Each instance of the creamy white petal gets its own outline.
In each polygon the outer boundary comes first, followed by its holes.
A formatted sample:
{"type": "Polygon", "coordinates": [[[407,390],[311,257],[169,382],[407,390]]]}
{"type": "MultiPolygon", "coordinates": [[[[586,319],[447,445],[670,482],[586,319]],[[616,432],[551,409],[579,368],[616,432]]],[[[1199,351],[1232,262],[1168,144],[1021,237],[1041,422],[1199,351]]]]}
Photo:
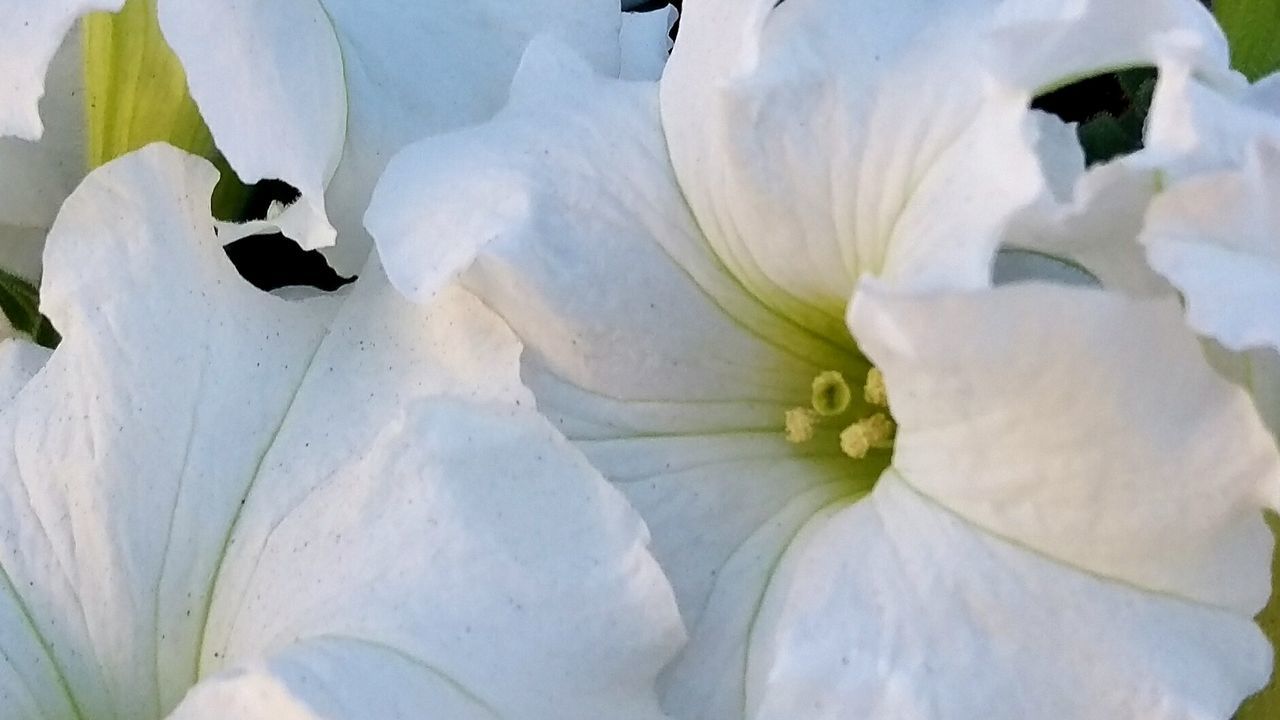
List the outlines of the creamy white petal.
{"type": "MultiPolygon", "coordinates": [[[[351,698],[385,691],[383,672],[411,673],[416,662],[435,665],[493,705],[539,717],[600,717],[606,708],[634,709],[637,718],[656,713],[655,677],[682,637],[671,591],[645,547],[646,531],[627,504],[535,413],[517,375],[519,344],[501,322],[468,294],[452,290],[427,309],[405,304],[372,263],[349,293],[293,303],[258,292],[240,280],[216,242],[208,207],[216,172],[206,162],[154,145],[101,168],[69,199],[51,234],[43,302],[65,339],[44,368],[0,414],[0,519],[0,563],[9,592],[0,592],[0,647],[11,664],[0,671],[5,690],[27,688],[31,706],[55,708],[69,696],[96,718],[158,718],[178,704],[189,687],[216,672],[270,667],[274,684],[288,686],[303,669],[350,665],[351,698]],[[343,635],[403,650],[403,657],[368,659],[362,644],[324,644],[325,637],[343,635]]],[[[325,687],[290,687],[299,707],[322,701],[325,687]]],[[[385,702],[416,702],[418,689],[385,702]]]]}
{"type": "Polygon", "coordinates": [[[328,636],[297,643],[266,661],[254,661],[215,676],[196,686],[167,720],[219,720],[230,717],[246,720],[315,720],[338,718],[399,718],[422,717],[425,708],[434,717],[462,720],[499,720],[504,716],[458,683],[429,665],[405,661],[403,650],[355,637],[328,636]]]}
{"type": "Polygon", "coordinates": [[[897,2],[737,3],[716,0],[687,7],[679,42],[662,80],[663,120],[678,178],[703,230],[725,263],[754,293],[815,329],[832,335],[841,331],[844,307],[859,275],[873,272],[916,287],[982,286],[987,283],[998,232],[1010,213],[1038,196],[1042,185],[1025,93],[990,82],[979,61],[988,2],[902,4],[897,2]]]}
{"type": "Polygon", "coordinates": [[[678,16],[677,8],[669,5],[661,9],[640,13],[624,13],[620,34],[621,58],[620,77],[629,80],[657,80],[661,76],[672,47],[670,32],[678,16]]]}
{"type": "Polygon", "coordinates": [[[1239,77],[1229,70],[1229,49],[1227,39],[1207,8],[1195,0],[1004,0],[994,12],[991,71],[1009,83],[1043,92],[1093,74],[1142,65],[1180,65],[1193,68],[1205,79],[1216,83],[1239,77]]]}
{"type": "Polygon", "coordinates": [[[335,226],[346,239],[334,255],[344,272],[358,270],[369,248],[360,221],[375,180],[395,151],[418,138],[485,119],[501,106],[513,71],[529,39],[546,32],[574,45],[605,70],[617,74],[620,15],[617,5],[603,0],[482,1],[465,3],[401,1],[371,4],[357,0],[254,0],[229,6],[193,0],[161,0],[161,26],[187,70],[192,91],[221,149],[237,172],[248,180],[272,176],[299,187],[316,220],[307,236],[296,238],[308,249],[332,245],[335,226]],[[324,193],[332,177],[327,213],[324,193]]]}
{"type": "Polygon", "coordinates": [[[1267,602],[1272,538],[1260,512],[1280,500],[1280,455],[1244,391],[1222,378],[1209,366],[1195,337],[1184,327],[1179,306],[1173,301],[1134,301],[1106,292],[1030,284],[976,294],[908,299],[866,282],[851,307],[851,324],[869,357],[883,370],[898,431],[893,466],[906,483],[981,529],[1069,565],[1115,581],[1252,616],[1267,602]]]}
{"type": "Polygon", "coordinates": [[[49,67],[48,78],[49,91],[40,102],[41,114],[46,120],[45,131],[40,141],[34,142],[11,137],[0,137],[0,268],[34,282],[39,278],[44,237],[62,202],[83,176],[86,170],[83,118],[82,71],[79,33],[74,31],[68,34],[49,67]]]}
{"type": "Polygon", "coordinates": [[[1018,214],[1003,239],[1007,247],[1036,252],[1062,259],[1080,267],[1105,288],[1140,297],[1156,297],[1172,293],[1168,283],[1152,270],[1137,240],[1151,202],[1160,190],[1160,171],[1131,156],[1094,167],[1079,177],[1069,198],[1062,202],[1047,199],[1018,214]]]}
{"type": "Polygon", "coordinates": [[[744,664],[744,635],[753,623],[753,609],[770,581],[772,565],[797,527],[822,505],[870,485],[878,466],[858,475],[839,452],[834,426],[803,448],[784,441],[783,418],[787,408],[808,404],[813,376],[824,369],[849,368],[851,382],[868,368],[848,347],[808,334],[755,301],[718,263],[687,213],[666,158],[654,86],[601,79],[551,45],[533,44],[517,77],[510,106],[488,126],[414,145],[392,163],[367,218],[395,284],[423,302],[456,273],[509,322],[526,344],[523,373],[543,412],[634,502],[654,533],[654,551],[671,579],[692,634],[689,649],[667,675],[666,698],[671,710],[741,712],[741,674],[724,670],[744,664]],[[687,679],[709,677],[717,680],[690,686],[687,679]]]}
{"type": "Polygon", "coordinates": [[[913,490],[890,471],[868,499],[833,515],[827,522],[811,524],[778,574],[786,579],[760,609],[760,631],[753,637],[750,709],[759,720],[866,718],[984,718],[1018,720],[1024,718],[1194,720],[1229,717],[1243,698],[1267,682],[1271,661],[1269,644],[1250,617],[1136,589],[1065,566],[1025,548],[987,534],[913,490]]]}
{"type": "Polygon", "coordinates": [[[1137,3],[1102,0],[1070,4],[1037,3],[1029,1],[1006,4],[1007,16],[1015,18],[997,72],[1013,73],[1025,83],[1055,86],[1050,69],[1067,81],[1105,69],[1143,65],[1157,65],[1159,76],[1141,151],[1077,173],[1074,178],[1061,170],[1062,139],[1046,148],[1042,141],[1041,159],[1054,158],[1046,168],[1054,192],[1018,214],[1005,239],[1006,244],[1069,260],[1091,273],[1103,286],[1138,296],[1169,295],[1169,285],[1151,270],[1136,240],[1149,204],[1164,182],[1176,175],[1200,171],[1219,151],[1192,137],[1204,121],[1191,116],[1205,112],[1189,94],[1241,93],[1244,79],[1229,70],[1227,43],[1216,23],[1199,3],[1180,0],[1143,0],[1137,3]],[[1071,192],[1064,195],[1059,188],[1070,182],[1071,192]]]}
{"type": "Polygon", "coordinates": [[[1280,349],[1280,146],[1265,141],[1254,145],[1242,170],[1201,175],[1177,184],[1154,200],[1141,238],[1153,267],[1178,287],[1186,301],[1187,321],[1199,332],[1236,351],[1265,347],[1280,349]]]}
{"type": "Polygon", "coordinates": [[[979,287],[988,283],[991,257],[1010,216],[1042,192],[1042,177],[1032,162],[1035,140],[1026,106],[1034,94],[1087,74],[1168,57],[1204,64],[1226,56],[1225,42],[1206,11],[1190,0],[1047,2],[858,2],[778,3],[762,0],[745,4],[715,0],[689,7],[682,21],[682,38],[662,80],[664,120],[677,173],[701,226],[725,262],[751,290],[813,327],[835,332],[854,282],[865,272],[918,288],[979,287]]]}
{"type": "Polygon", "coordinates": [[[294,238],[307,250],[332,244],[336,233],[328,226],[323,192],[341,159],[348,121],[347,90],[339,39],[324,6],[316,0],[252,0],[231,4],[186,0],[159,0],[157,9],[164,37],[183,62],[191,92],[222,153],[244,182],[253,183],[267,178],[283,180],[298,189],[312,219],[307,236],[294,238]]]}
{"type": "Polygon", "coordinates": [[[311,690],[305,682],[292,686],[292,694],[312,701],[337,697],[336,707],[323,717],[394,717],[373,710],[381,705],[411,716],[465,699],[499,717],[564,718],[660,718],[653,677],[681,639],[666,583],[644,546],[646,532],[621,495],[607,486],[546,422],[530,411],[459,398],[403,408],[372,429],[363,456],[347,456],[335,477],[307,472],[309,482],[298,482],[298,465],[330,466],[331,445],[344,439],[285,427],[275,447],[292,449],[288,461],[267,456],[263,476],[238,522],[214,601],[203,657],[204,672],[235,671],[237,658],[271,657],[282,648],[299,659],[342,662],[328,674],[337,687],[311,690]],[[332,640],[351,651],[296,646],[295,638],[332,640]],[[418,678],[399,693],[387,685],[387,672],[418,678]]]}
{"type": "Polygon", "coordinates": [[[808,400],[808,385],[818,371],[857,362],[850,348],[809,334],[757,303],[717,264],[688,213],[667,162],[652,84],[620,82],[596,75],[560,45],[539,42],[532,45],[513,88],[511,104],[490,125],[414,145],[396,158],[383,179],[367,218],[394,285],[421,302],[465,269],[465,282],[499,312],[551,368],[577,386],[618,400],[723,404],[752,400],[765,407],[741,409],[735,428],[776,428],[785,408],[808,400]]]}
{"type": "Polygon", "coordinates": [[[13,135],[30,141],[39,140],[44,128],[37,105],[45,92],[46,74],[50,64],[72,26],[79,17],[94,11],[118,11],[123,5],[125,0],[0,0],[0,33],[5,39],[0,51],[0,100],[0,137],[13,135]]]}
{"type": "Polygon", "coordinates": [[[24,340],[0,340],[0,404],[8,404],[43,366],[49,357],[49,350],[24,340]]]}
{"type": "Polygon", "coordinates": [[[1243,166],[1250,145],[1261,138],[1280,139],[1280,75],[1249,86],[1242,77],[1204,78],[1205,69],[1184,63],[1171,63],[1161,66],[1144,139],[1144,162],[1150,167],[1158,168],[1169,182],[1198,174],[1243,166]]]}

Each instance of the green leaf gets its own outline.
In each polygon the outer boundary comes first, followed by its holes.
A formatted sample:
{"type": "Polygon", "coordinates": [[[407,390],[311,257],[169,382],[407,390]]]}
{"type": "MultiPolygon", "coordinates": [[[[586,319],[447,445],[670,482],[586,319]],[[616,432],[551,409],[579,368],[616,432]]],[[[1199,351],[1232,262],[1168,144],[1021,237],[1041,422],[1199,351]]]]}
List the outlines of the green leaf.
{"type": "Polygon", "coordinates": [[[55,347],[61,339],[48,320],[39,312],[39,298],[37,288],[26,280],[0,269],[0,308],[9,322],[18,332],[26,334],[40,344],[50,348],[55,347]]]}
{"type": "Polygon", "coordinates": [[[1280,69],[1280,0],[1216,0],[1213,5],[1215,14],[1230,42],[1233,66],[1253,81],[1280,69]]]}

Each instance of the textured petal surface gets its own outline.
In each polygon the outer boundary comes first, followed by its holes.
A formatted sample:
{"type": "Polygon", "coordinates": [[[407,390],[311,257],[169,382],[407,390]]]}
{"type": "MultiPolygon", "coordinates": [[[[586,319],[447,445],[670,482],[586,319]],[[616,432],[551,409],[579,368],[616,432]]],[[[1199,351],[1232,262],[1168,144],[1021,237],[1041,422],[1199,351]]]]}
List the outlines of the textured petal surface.
{"type": "Polygon", "coordinates": [[[195,0],[159,0],[158,13],[165,38],[184,64],[190,91],[223,154],[244,182],[253,183],[267,178],[283,180],[298,189],[310,220],[306,236],[294,238],[307,249],[333,244],[335,234],[328,224],[324,202],[324,191],[342,155],[348,120],[344,60],[334,26],[319,0],[250,0],[234,3],[212,3],[195,0]]]}
{"type": "Polygon", "coordinates": [[[1046,189],[1034,158],[1036,121],[1025,110],[1034,94],[1091,73],[1164,57],[1226,57],[1225,43],[1206,10],[1190,0],[1032,2],[826,1],[789,2],[709,0],[686,9],[680,41],[662,81],[664,120],[678,177],[702,228],[726,264],[754,292],[814,328],[835,332],[854,284],[866,272],[915,288],[978,287],[988,284],[991,255],[1010,216],[1046,189]]]}
{"type": "Polygon", "coordinates": [[[73,24],[79,17],[93,11],[120,10],[125,0],[0,0],[0,33],[5,39],[0,53],[0,137],[13,135],[27,140],[38,140],[44,130],[37,106],[45,91],[46,73],[51,62],[73,24]]]}
{"type": "Polygon", "coordinates": [[[1097,291],[1029,284],[976,295],[907,299],[866,284],[851,309],[851,323],[869,356],[884,372],[893,414],[899,425],[893,464],[902,478],[920,493],[985,530],[1061,562],[1119,582],[1252,616],[1271,594],[1268,579],[1272,539],[1260,513],[1280,496],[1280,456],[1244,391],[1216,375],[1183,322],[1176,302],[1139,302],[1097,291]]]}
{"type": "Polygon", "coordinates": [[[360,704],[376,697],[387,708],[458,706],[460,691],[505,714],[535,717],[657,717],[654,678],[682,637],[670,590],[646,548],[647,532],[629,507],[531,407],[531,399],[517,378],[519,343],[474,297],[455,289],[425,309],[406,304],[372,264],[349,294],[292,302],[257,292],[240,279],[216,243],[208,207],[216,172],[207,162],[156,145],[101,168],[70,198],[51,233],[43,306],[64,334],[64,343],[0,416],[0,527],[0,650],[0,694],[58,717],[73,703],[97,718],[160,718],[203,679],[182,711],[189,717],[218,717],[218,697],[250,717],[273,717],[281,706],[326,717],[368,717],[360,704]],[[388,685],[387,678],[428,678],[431,682],[388,685]]]}
{"type": "Polygon", "coordinates": [[[799,548],[779,574],[787,577],[786,590],[770,596],[761,611],[763,631],[752,645],[753,709],[760,720],[866,718],[911,718],[1019,720],[1023,718],[1186,720],[1229,717],[1243,698],[1267,681],[1270,646],[1250,618],[1101,579],[985,533],[920,495],[890,471],[869,498],[808,527],[796,544],[799,548]]]}
{"type": "Polygon", "coordinates": [[[548,32],[577,47],[604,71],[618,72],[619,7],[604,0],[485,1],[460,3],[401,0],[372,4],[358,0],[256,0],[228,5],[192,0],[161,0],[161,19],[165,34],[186,67],[193,94],[231,165],[247,180],[273,176],[297,186],[315,210],[316,225],[300,242],[307,247],[330,246],[335,235],[324,221],[326,185],[333,179],[328,205],[329,220],[347,240],[335,255],[343,271],[358,270],[369,247],[359,223],[374,182],[395,151],[418,138],[485,119],[501,106],[513,72],[529,39],[548,32]]]}
{"type": "Polygon", "coordinates": [[[841,332],[844,307],[860,274],[875,273],[918,286],[980,286],[986,284],[997,231],[1013,210],[1037,197],[1041,186],[1031,121],[1022,95],[985,80],[972,47],[992,4],[984,2],[725,2],[717,0],[689,6],[682,20],[681,38],[661,83],[663,121],[679,181],[703,230],[721,258],[751,291],[814,329],[830,334],[841,332]]]}
{"type": "Polygon", "coordinates": [[[742,672],[725,671],[745,664],[746,637],[776,561],[799,526],[820,507],[871,484],[877,465],[853,478],[830,428],[810,447],[787,444],[782,433],[784,411],[809,401],[811,379],[824,369],[845,368],[851,378],[867,368],[849,346],[813,336],[758,302],[735,281],[706,245],[683,202],[665,153],[654,85],[603,79],[550,44],[532,45],[514,85],[511,104],[490,125],[418,144],[396,158],[375,195],[368,221],[396,286],[424,303],[455,273],[508,321],[525,343],[524,376],[545,412],[636,505],[654,533],[654,551],[671,579],[693,639],[678,665],[668,672],[666,703],[681,717],[704,711],[742,717],[742,672]]]}
{"type": "Polygon", "coordinates": [[[1244,169],[1198,176],[1174,186],[1155,200],[1142,236],[1152,266],[1176,285],[1186,299],[1188,322],[1199,332],[1236,351],[1264,347],[1280,350],[1280,147],[1266,142],[1255,145],[1244,169]]]}

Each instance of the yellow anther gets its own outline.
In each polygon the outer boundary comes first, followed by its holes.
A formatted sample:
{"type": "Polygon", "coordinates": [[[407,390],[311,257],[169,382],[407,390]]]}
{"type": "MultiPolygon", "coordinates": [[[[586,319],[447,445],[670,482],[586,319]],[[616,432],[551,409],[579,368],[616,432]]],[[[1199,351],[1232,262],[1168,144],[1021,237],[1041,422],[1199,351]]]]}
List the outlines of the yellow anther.
{"type": "Polygon", "coordinates": [[[849,406],[852,396],[851,389],[839,371],[825,371],[816,376],[812,383],[812,397],[811,402],[814,411],[823,416],[834,416],[843,413],[849,406]]]}
{"type": "Polygon", "coordinates": [[[816,426],[821,419],[813,409],[797,407],[787,411],[785,415],[785,432],[787,441],[794,444],[806,443],[814,438],[816,426]]]}
{"type": "Polygon", "coordinates": [[[883,407],[887,407],[888,403],[887,390],[882,372],[877,368],[873,367],[868,371],[866,381],[864,387],[864,398],[866,402],[872,405],[883,407]]]}
{"type": "Polygon", "coordinates": [[[887,449],[892,447],[896,428],[895,423],[883,413],[877,413],[869,417],[864,418],[848,426],[840,435],[841,450],[848,456],[854,459],[864,459],[872,449],[887,449]]]}

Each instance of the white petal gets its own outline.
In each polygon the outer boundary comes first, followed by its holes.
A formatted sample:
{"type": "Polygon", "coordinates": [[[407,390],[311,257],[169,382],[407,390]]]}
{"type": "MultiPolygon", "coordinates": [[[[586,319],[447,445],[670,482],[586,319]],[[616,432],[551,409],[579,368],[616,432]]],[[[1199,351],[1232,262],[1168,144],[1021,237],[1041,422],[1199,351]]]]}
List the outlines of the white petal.
{"type": "Polygon", "coordinates": [[[1100,69],[1150,64],[1158,66],[1159,75],[1144,137],[1144,150],[1080,172],[1062,163],[1064,137],[1045,147],[1058,133],[1042,137],[1041,155],[1054,192],[1019,214],[1005,237],[1006,244],[1066,259],[1084,268],[1105,287],[1140,297],[1170,294],[1167,283],[1150,269],[1137,239],[1148,206],[1165,181],[1225,160],[1216,156],[1224,151],[1191,137],[1213,132],[1200,128],[1211,124],[1199,117],[1222,98],[1218,92],[1242,93],[1243,79],[1228,69],[1228,48],[1219,28],[1200,4],[1178,0],[1148,0],[1120,3],[1099,0],[1070,4],[1037,3],[1030,0],[1005,5],[1006,23],[1010,25],[997,67],[1033,85],[1051,82],[1052,70],[1069,79],[1100,69]],[[1060,189],[1067,183],[1073,186],[1069,194],[1060,189]],[[1079,72],[1060,74],[1075,67],[1079,72]]]}
{"type": "Polygon", "coordinates": [[[1244,391],[1214,373],[1172,301],[1137,302],[1103,292],[1042,285],[1013,286],[988,293],[909,299],[865,283],[851,309],[851,324],[871,360],[884,372],[893,414],[899,425],[893,465],[910,486],[981,528],[1057,560],[1107,578],[1251,616],[1266,603],[1272,539],[1260,511],[1280,499],[1280,456],[1244,391]]]}
{"type": "Polygon", "coordinates": [[[620,35],[621,55],[621,65],[620,78],[631,80],[657,80],[661,75],[673,45],[669,34],[678,16],[677,8],[669,5],[664,8],[642,13],[624,13],[620,35]]]}
{"type": "Polygon", "coordinates": [[[1205,78],[1216,82],[1230,79],[1228,42],[1211,14],[1201,3],[1185,0],[1009,0],[1000,4],[994,14],[995,37],[992,72],[1019,86],[1045,91],[1096,73],[1137,66],[1177,64],[1194,68],[1205,78]]]}
{"type": "MultiPolygon", "coordinates": [[[[653,682],[682,636],[671,591],[645,547],[645,529],[623,500],[535,412],[517,376],[519,345],[499,320],[463,291],[448,292],[430,309],[405,304],[372,263],[349,294],[292,303],[258,292],[239,279],[215,239],[208,207],[217,172],[205,162],[156,145],[100,169],[69,199],[51,234],[43,305],[66,338],[45,367],[0,417],[0,433],[9,452],[0,455],[0,555],[8,582],[44,646],[22,634],[21,618],[0,605],[0,648],[17,662],[58,670],[76,701],[99,717],[160,717],[198,680],[221,670],[272,662],[295,644],[343,633],[403,650],[393,665],[435,664],[510,715],[517,706],[533,717],[600,717],[604,707],[655,709],[653,682]]],[[[376,674],[353,674],[347,693],[389,692],[376,674]]],[[[366,666],[362,649],[339,645],[334,663],[366,666]]],[[[58,686],[32,673],[28,684],[55,700],[58,686]]],[[[326,688],[295,689],[301,703],[312,703],[326,688]]],[[[422,691],[407,689],[387,703],[416,701],[422,691]]],[[[329,662],[300,650],[297,662],[329,662]]]]}
{"type": "Polygon", "coordinates": [[[1005,235],[1005,242],[1009,247],[1041,253],[1066,260],[1080,267],[1105,288],[1124,292],[1137,297],[1153,297],[1170,294],[1168,283],[1150,268],[1142,248],[1137,241],[1149,206],[1159,189],[1160,175],[1154,168],[1146,167],[1141,159],[1129,156],[1092,168],[1078,178],[1071,197],[1063,201],[1045,200],[1019,213],[1005,235]]]}
{"type": "MultiPolygon", "coordinates": [[[[308,483],[297,482],[293,466],[332,456],[321,433],[284,430],[277,447],[294,449],[287,465],[268,456],[263,478],[237,526],[211,617],[204,653],[206,671],[235,666],[234,659],[268,656],[299,638],[350,638],[409,658],[494,708],[498,716],[550,718],[659,717],[652,679],[681,638],[672,606],[653,601],[669,598],[666,583],[644,546],[645,530],[619,494],[600,481],[587,464],[535,413],[461,400],[411,407],[370,432],[365,456],[348,458],[339,478],[310,473],[308,483]]],[[[362,692],[380,692],[375,664],[362,692]]],[[[433,707],[412,697],[388,699],[404,706],[433,707]]],[[[367,663],[358,655],[344,658],[351,672],[367,663]]],[[[356,703],[342,717],[369,717],[356,703]]]]}
{"type": "Polygon", "coordinates": [[[779,575],[787,577],[786,589],[770,595],[760,613],[760,630],[753,639],[751,708],[760,720],[867,718],[1062,718],[1148,718],[1158,720],[1229,717],[1243,698],[1265,683],[1270,670],[1270,646],[1251,618],[1114,583],[1058,564],[1024,548],[983,533],[910,489],[891,472],[885,475],[870,498],[806,529],[779,575]]]}
{"type": "Polygon", "coordinates": [[[1142,236],[1152,266],[1177,286],[1187,301],[1187,320],[1199,333],[1212,337],[1234,351],[1264,347],[1280,349],[1280,146],[1261,142],[1253,147],[1244,169],[1194,177],[1171,188],[1153,202],[1142,236]]]}
{"type": "Polygon", "coordinates": [[[0,137],[12,135],[28,140],[38,140],[44,130],[37,105],[45,92],[45,76],[51,62],[73,24],[81,16],[94,11],[118,11],[123,5],[125,0],[0,0],[0,33],[5,39],[0,51],[0,110],[0,137]]]}
{"type": "Polygon", "coordinates": [[[67,35],[62,47],[54,57],[48,72],[49,91],[40,103],[41,112],[48,122],[41,141],[33,142],[11,137],[0,137],[0,268],[34,282],[39,278],[45,236],[62,202],[80,180],[86,170],[83,121],[82,64],[79,33],[73,31],[67,35]]]}
{"type": "Polygon", "coordinates": [[[284,180],[301,190],[318,223],[307,237],[295,238],[308,248],[332,245],[333,231],[324,222],[326,187],[332,177],[328,220],[348,239],[337,256],[343,271],[358,270],[369,247],[359,223],[374,182],[391,156],[410,141],[487,118],[502,105],[512,73],[529,39],[542,32],[554,34],[588,54],[602,69],[617,73],[620,12],[605,0],[545,0],[530,3],[502,0],[369,3],[358,0],[254,0],[229,6],[194,0],[161,0],[161,26],[188,72],[192,93],[232,167],[248,181],[268,176],[284,180]]]}
{"type": "Polygon", "coordinates": [[[429,665],[405,661],[403,652],[394,647],[353,637],[329,636],[298,643],[267,661],[255,661],[213,677],[197,685],[167,720],[219,720],[230,717],[245,720],[313,720],[340,718],[399,718],[418,717],[428,708],[431,716],[453,720],[492,720],[503,716],[470,691],[429,665]]]}
{"type": "Polygon", "coordinates": [[[1137,239],[1148,206],[1159,186],[1157,171],[1136,161],[1133,155],[1085,170],[1085,159],[1074,125],[1067,125],[1051,115],[1036,113],[1041,131],[1038,150],[1049,188],[1035,203],[1019,212],[1004,235],[1005,249],[997,259],[993,276],[997,283],[1036,278],[1072,284],[1097,284],[1137,296],[1157,296],[1171,291],[1166,282],[1150,269],[1137,239]]]}
{"type": "Polygon", "coordinates": [[[841,332],[844,306],[859,275],[873,272],[918,287],[986,285],[997,232],[1012,211],[1036,198],[1042,183],[1033,148],[1034,136],[1023,93],[988,82],[973,51],[988,12],[976,3],[819,2],[783,3],[762,0],[750,3],[708,2],[686,8],[679,42],[662,80],[663,119],[679,181],[702,227],[723,261],[754,293],[826,335],[841,332]]]}
{"type": "Polygon", "coordinates": [[[759,304],[717,263],[684,206],[667,160],[653,86],[604,80],[550,45],[534,43],[517,77],[511,105],[488,126],[416,145],[392,162],[367,219],[397,286],[422,302],[473,261],[463,280],[506,319],[525,342],[524,375],[544,411],[636,505],[654,533],[654,551],[673,583],[692,636],[688,651],[668,674],[666,700],[672,711],[741,710],[742,674],[724,670],[742,665],[755,605],[770,581],[771,567],[797,526],[834,497],[848,495],[856,484],[832,434],[801,448],[784,441],[784,411],[809,402],[811,379],[824,368],[865,367],[848,348],[807,334],[759,304]]]}
{"type": "Polygon", "coordinates": [[[323,5],[315,0],[252,0],[231,4],[186,0],[159,0],[158,11],[163,35],[182,61],[191,92],[222,153],[244,182],[253,183],[267,178],[283,180],[302,192],[299,202],[309,209],[314,222],[306,236],[294,238],[307,250],[332,244],[335,236],[325,217],[324,191],[340,160],[347,129],[347,90],[344,81],[344,62],[337,35],[323,5]]]}
{"type": "Polygon", "coordinates": [[[665,155],[653,86],[602,79],[556,43],[534,43],[515,82],[511,105],[490,124],[458,134],[425,141],[401,153],[385,174],[367,219],[394,284],[412,298],[426,302],[445,282],[475,263],[465,279],[555,371],[579,387],[620,400],[705,403],[704,409],[750,400],[773,406],[741,409],[735,427],[776,429],[786,408],[808,400],[808,385],[817,371],[854,362],[851,349],[811,336],[756,303],[718,266],[685,208],[665,155]]]}
{"type": "Polygon", "coordinates": [[[1280,85],[1280,75],[1251,86],[1241,78],[1204,79],[1204,69],[1182,63],[1161,65],[1144,138],[1145,151],[1141,154],[1147,166],[1159,169],[1169,182],[1198,174],[1242,166],[1251,144],[1260,139],[1280,139],[1280,103],[1275,96],[1280,85]]]}
{"type": "Polygon", "coordinates": [[[1207,12],[1184,0],[1151,0],[1147,2],[892,2],[878,0],[783,3],[761,0],[746,4],[712,0],[686,9],[680,40],[662,81],[664,118],[677,174],[702,228],[732,271],[754,292],[815,328],[835,333],[856,279],[866,272],[915,288],[972,288],[986,285],[998,237],[1012,213],[1038,196],[1043,179],[1032,161],[1033,135],[1025,108],[1034,93],[1096,71],[1171,56],[1195,59],[1225,57],[1225,44],[1207,12]]]}

